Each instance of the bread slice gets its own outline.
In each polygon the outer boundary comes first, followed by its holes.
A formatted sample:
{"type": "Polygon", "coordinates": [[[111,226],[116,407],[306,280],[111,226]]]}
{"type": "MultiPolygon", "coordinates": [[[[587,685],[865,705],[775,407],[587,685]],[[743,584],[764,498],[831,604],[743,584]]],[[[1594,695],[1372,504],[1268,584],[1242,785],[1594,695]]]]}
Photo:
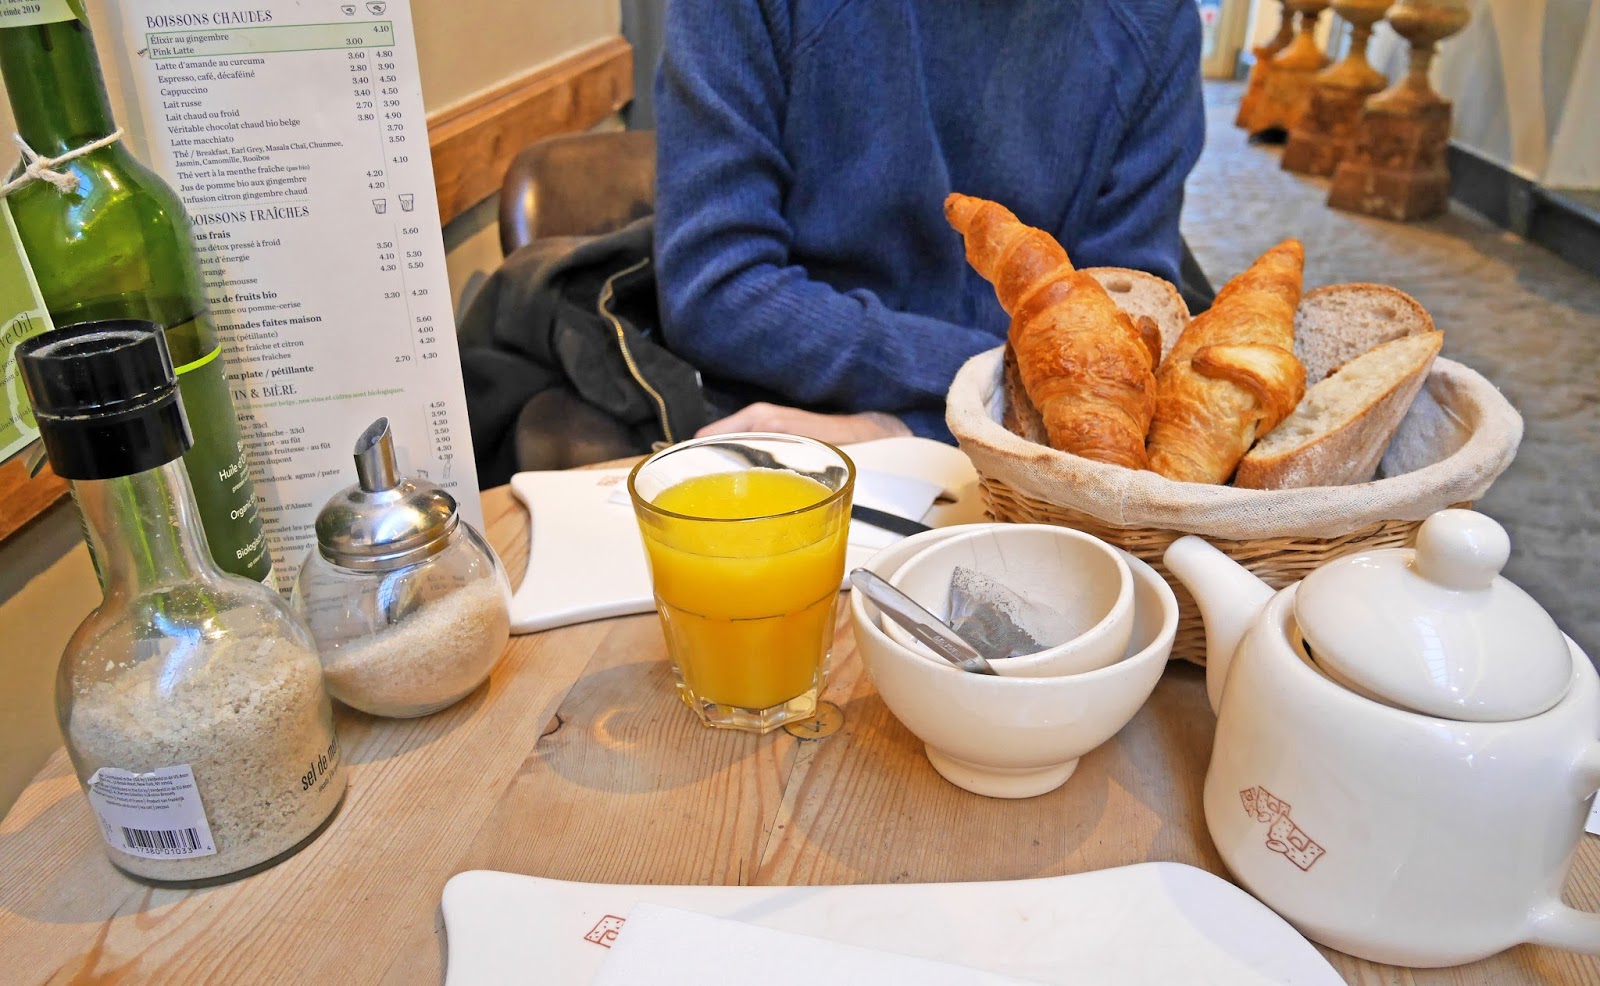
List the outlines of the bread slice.
{"type": "MultiPolygon", "coordinates": [[[[1086,269],[1107,291],[1115,303],[1138,323],[1141,317],[1149,317],[1159,329],[1164,357],[1189,321],[1188,309],[1177,289],[1164,279],[1143,271],[1121,268],[1105,267],[1086,269]]],[[[1041,416],[1028,398],[1018,372],[1016,358],[1008,343],[1005,351],[1003,380],[1006,400],[1002,424],[1013,433],[1038,443],[1048,445],[1047,431],[1041,416]]]]}
{"type": "Polygon", "coordinates": [[[1162,338],[1162,357],[1170,350],[1189,321],[1190,313],[1177,288],[1168,281],[1143,271],[1121,268],[1104,267],[1086,269],[1106,290],[1116,304],[1137,322],[1140,316],[1147,316],[1156,322],[1162,338]]]}
{"type": "Polygon", "coordinates": [[[1048,432],[1041,415],[1029,398],[1021,379],[1016,355],[1008,342],[1005,347],[1003,362],[1004,386],[1006,400],[1002,423],[1011,432],[1039,444],[1048,445],[1048,432]]]}
{"type": "Polygon", "coordinates": [[[1295,325],[1295,353],[1306,368],[1308,386],[1317,383],[1345,363],[1381,344],[1401,337],[1435,330],[1432,319],[1419,303],[1403,292],[1389,286],[1364,283],[1350,283],[1322,287],[1305,293],[1296,312],[1295,325]]]}
{"type": "Polygon", "coordinates": [[[1362,483],[1370,479],[1391,439],[1421,387],[1442,344],[1442,332],[1424,332],[1391,340],[1353,359],[1309,389],[1295,411],[1258,442],[1241,461],[1234,480],[1235,486],[1259,489],[1278,489],[1362,483]]]}

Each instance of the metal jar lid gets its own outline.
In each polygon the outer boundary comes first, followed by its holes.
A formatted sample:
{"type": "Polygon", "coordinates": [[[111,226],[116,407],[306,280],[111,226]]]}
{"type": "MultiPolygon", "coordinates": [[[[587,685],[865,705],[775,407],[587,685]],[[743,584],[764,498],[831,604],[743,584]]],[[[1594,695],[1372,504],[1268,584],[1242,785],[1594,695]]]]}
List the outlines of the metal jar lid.
{"type": "Polygon", "coordinates": [[[344,568],[363,572],[388,572],[417,563],[445,549],[459,521],[457,503],[451,495],[434,483],[400,477],[392,436],[387,418],[378,418],[358,439],[353,453],[359,482],[339,492],[320,510],[315,527],[320,552],[327,561],[344,568]]]}

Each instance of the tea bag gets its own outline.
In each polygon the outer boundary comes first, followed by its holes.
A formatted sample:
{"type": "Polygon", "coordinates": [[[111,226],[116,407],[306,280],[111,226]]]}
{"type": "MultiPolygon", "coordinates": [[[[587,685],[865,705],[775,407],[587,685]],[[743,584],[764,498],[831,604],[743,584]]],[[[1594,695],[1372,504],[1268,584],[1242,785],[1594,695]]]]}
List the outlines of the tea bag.
{"type": "Polygon", "coordinates": [[[963,566],[956,566],[951,575],[948,621],[953,630],[987,659],[994,660],[1036,653],[1050,646],[1040,641],[1028,627],[1048,626],[1059,622],[1059,614],[1031,601],[987,575],[963,566]]]}

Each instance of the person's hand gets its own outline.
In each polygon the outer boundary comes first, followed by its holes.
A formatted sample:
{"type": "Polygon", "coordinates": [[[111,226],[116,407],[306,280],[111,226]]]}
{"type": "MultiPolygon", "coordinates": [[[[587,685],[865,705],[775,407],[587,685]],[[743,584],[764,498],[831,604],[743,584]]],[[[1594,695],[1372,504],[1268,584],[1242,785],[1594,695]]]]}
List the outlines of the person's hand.
{"type": "Polygon", "coordinates": [[[908,436],[912,432],[898,417],[880,412],[867,412],[848,414],[823,414],[790,407],[758,402],[747,406],[731,415],[707,425],[698,431],[696,437],[745,432],[769,432],[799,435],[838,445],[889,437],[908,436]]]}

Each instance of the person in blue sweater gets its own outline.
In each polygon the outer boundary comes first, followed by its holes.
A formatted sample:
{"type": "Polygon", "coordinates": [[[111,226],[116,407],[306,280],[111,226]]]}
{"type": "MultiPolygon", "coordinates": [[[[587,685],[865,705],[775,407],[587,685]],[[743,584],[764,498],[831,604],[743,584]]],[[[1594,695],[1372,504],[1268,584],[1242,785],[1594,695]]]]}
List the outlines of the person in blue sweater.
{"type": "Polygon", "coordinates": [[[946,391],[963,361],[1003,342],[1009,323],[989,284],[966,264],[962,240],[945,222],[942,203],[951,190],[995,200],[1059,239],[1077,266],[1124,266],[1179,281],[1182,187],[1205,139],[1199,68],[1200,26],[1195,0],[669,0],[656,92],[658,161],[655,246],[663,333],[667,346],[702,370],[715,400],[728,414],[701,432],[788,431],[839,443],[909,433],[950,441],[943,414],[946,391]]]}

